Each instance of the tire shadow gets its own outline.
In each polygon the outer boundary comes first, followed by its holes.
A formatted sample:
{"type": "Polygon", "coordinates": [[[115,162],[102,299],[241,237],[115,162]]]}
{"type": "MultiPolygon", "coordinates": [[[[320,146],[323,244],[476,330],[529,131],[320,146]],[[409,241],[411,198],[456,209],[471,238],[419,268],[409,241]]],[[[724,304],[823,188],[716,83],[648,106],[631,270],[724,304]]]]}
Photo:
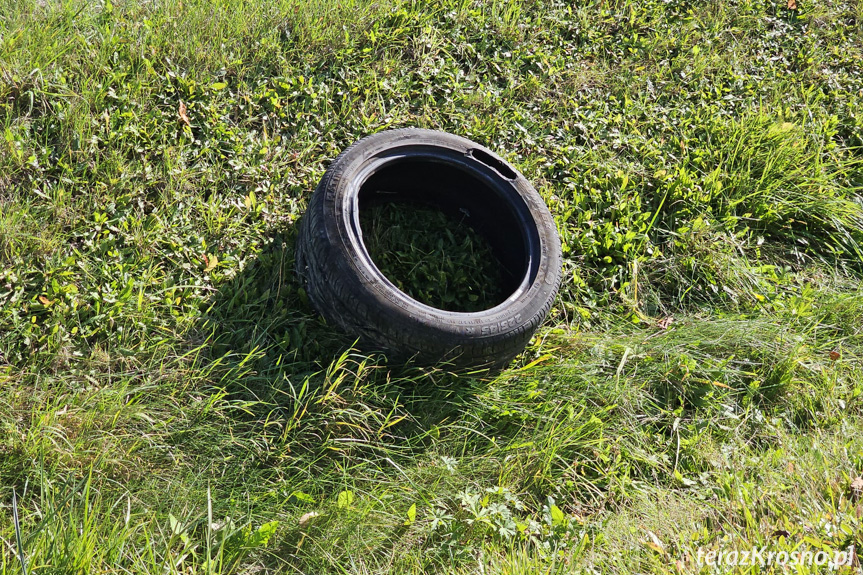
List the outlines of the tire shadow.
{"type": "Polygon", "coordinates": [[[272,407],[286,410],[319,394],[320,406],[330,402],[325,393],[341,396],[340,406],[349,401],[389,402],[397,398],[420,428],[415,432],[422,433],[437,420],[448,417],[453,406],[463,403],[475,391],[476,380],[437,369],[426,369],[398,364],[389,365],[383,355],[358,351],[355,341],[335,326],[329,325],[312,308],[294,271],[296,227],[273,230],[262,251],[210,299],[189,339],[190,344],[200,346],[204,362],[218,362],[218,382],[230,395],[272,402],[272,407]]]}
{"type": "MultiPolygon", "coordinates": [[[[463,417],[465,408],[484,387],[487,378],[455,375],[446,371],[387,363],[385,356],[357,351],[354,340],[323,320],[309,304],[294,269],[297,225],[272,229],[257,256],[212,296],[188,339],[189,346],[199,349],[193,368],[207,372],[207,393],[224,403],[243,407],[231,410],[232,430],[241,440],[258,445],[249,461],[255,475],[268,482],[291,485],[290,489],[271,493],[268,505],[290,515],[309,511],[308,502],[295,493],[307,494],[320,502],[342,491],[346,472],[360,475],[363,469],[409,466],[437,440],[440,428],[463,417]]],[[[291,527],[271,568],[279,568],[279,561],[298,552],[303,530],[291,527]]]]}

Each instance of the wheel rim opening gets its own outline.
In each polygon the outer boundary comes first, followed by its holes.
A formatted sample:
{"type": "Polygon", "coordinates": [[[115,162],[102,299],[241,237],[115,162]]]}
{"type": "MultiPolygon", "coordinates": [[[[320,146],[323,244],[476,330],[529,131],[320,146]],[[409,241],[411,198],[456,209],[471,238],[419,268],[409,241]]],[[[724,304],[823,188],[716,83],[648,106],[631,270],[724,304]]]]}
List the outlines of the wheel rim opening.
{"type": "Polygon", "coordinates": [[[519,221],[498,190],[463,169],[440,162],[413,159],[384,166],[362,184],[359,194],[359,223],[365,248],[378,270],[401,291],[420,303],[447,311],[470,313],[490,309],[503,302],[520,287],[528,267],[525,242],[519,221]]]}

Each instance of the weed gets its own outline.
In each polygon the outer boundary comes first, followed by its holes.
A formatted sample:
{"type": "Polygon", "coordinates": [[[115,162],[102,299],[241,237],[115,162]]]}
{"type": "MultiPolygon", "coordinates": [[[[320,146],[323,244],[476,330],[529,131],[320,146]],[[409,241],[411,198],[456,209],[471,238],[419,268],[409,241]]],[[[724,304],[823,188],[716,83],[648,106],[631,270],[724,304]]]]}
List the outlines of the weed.
{"type": "Polygon", "coordinates": [[[361,224],[364,229],[364,242],[373,260],[383,274],[401,290],[421,302],[439,309],[467,312],[488,309],[501,302],[501,267],[486,240],[466,224],[460,222],[435,209],[389,203],[370,208],[367,214],[361,213],[361,224]]]}

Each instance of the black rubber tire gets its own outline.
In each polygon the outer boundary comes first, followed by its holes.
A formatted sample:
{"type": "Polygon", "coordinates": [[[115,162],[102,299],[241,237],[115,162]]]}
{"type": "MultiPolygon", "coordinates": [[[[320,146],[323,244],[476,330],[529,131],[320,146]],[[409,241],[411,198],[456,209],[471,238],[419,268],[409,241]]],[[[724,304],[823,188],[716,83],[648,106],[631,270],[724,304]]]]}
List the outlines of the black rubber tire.
{"type": "Polygon", "coordinates": [[[421,129],[400,129],[377,133],[353,144],[330,165],[315,191],[300,225],[295,268],[312,305],[326,319],[360,340],[363,349],[386,352],[388,359],[426,365],[445,363],[456,368],[498,368],[506,365],[525,347],[549,311],[559,287],[562,261],[560,240],[552,217],[538,193],[516,169],[485,147],[456,135],[421,129]],[[360,206],[395,199],[431,204],[444,211],[459,213],[487,240],[506,271],[509,297],[491,309],[468,313],[440,310],[419,302],[406,295],[378,270],[363,244],[359,218],[360,206]]]}

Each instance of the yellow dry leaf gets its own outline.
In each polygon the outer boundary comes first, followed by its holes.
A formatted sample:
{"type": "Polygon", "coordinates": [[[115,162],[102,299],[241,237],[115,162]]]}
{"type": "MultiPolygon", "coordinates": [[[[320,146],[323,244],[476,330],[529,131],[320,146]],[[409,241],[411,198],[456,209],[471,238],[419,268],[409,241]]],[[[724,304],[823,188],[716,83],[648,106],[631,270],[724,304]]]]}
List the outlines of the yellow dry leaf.
{"type": "Polygon", "coordinates": [[[189,117],[187,113],[187,108],[186,104],[182,101],[180,101],[178,111],[180,121],[189,127],[191,125],[189,117]]]}
{"type": "Polygon", "coordinates": [[[204,270],[205,274],[206,273],[211,271],[218,265],[219,261],[215,254],[205,254],[204,259],[206,266],[204,270]]]}

